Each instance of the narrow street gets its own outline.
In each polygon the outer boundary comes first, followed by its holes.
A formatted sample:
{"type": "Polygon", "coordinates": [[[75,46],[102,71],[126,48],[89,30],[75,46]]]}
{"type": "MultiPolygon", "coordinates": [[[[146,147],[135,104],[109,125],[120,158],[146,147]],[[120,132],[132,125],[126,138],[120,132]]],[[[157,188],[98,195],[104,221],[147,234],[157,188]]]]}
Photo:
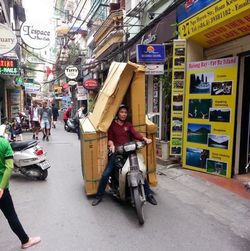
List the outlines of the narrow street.
{"type": "MultiPolygon", "coordinates": [[[[158,205],[154,206],[147,203],[145,207],[146,221],[144,226],[139,225],[134,210],[128,205],[121,204],[113,200],[110,196],[106,195],[102,203],[95,207],[90,206],[92,199],[85,196],[81,171],[80,146],[76,134],[65,132],[61,122],[53,131],[49,142],[39,141],[47,152],[47,156],[52,165],[47,180],[43,182],[28,180],[22,176],[12,176],[10,189],[17,212],[22,223],[29,235],[41,235],[42,242],[31,250],[55,251],[82,250],[166,250],[170,251],[207,250],[247,251],[250,246],[250,201],[242,198],[205,181],[190,176],[183,170],[173,169],[162,171],[162,175],[158,175],[159,186],[154,189],[158,205]]],[[[7,251],[20,250],[19,241],[11,231],[4,217],[0,213],[0,250],[7,251]]],[[[28,138],[31,134],[25,134],[24,139],[28,138]]]]}

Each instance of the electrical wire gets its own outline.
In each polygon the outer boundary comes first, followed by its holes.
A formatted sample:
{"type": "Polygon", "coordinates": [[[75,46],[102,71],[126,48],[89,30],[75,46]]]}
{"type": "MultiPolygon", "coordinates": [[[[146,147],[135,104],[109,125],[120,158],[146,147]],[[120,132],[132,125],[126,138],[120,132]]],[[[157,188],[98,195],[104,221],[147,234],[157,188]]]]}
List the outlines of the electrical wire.
{"type": "MultiPolygon", "coordinates": [[[[181,0],[181,2],[177,1],[173,2],[170,6],[152,22],[147,26],[143,29],[134,37],[128,42],[124,44],[120,47],[114,51],[110,54],[106,56],[101,60],[95,61],[97,62],[81,65],[87,67],[84,69],[87,69],[89,64],[92,67],[90,68],[100,65],[101,63],[109,61],[121,52],[130,47],[132,43],[138,39],[138,37],[139,37],[148,30],[158,21],[164,16],[166,11],[170,13],[173,9],[186,0],[181,0]]],[[[82,23],[79,28],[85,23],[92,12],[92,10],[96,7],[99,2],[97,4],[92,6],[90,10],[86,16],[84,20],[82,20],[82,23]]],[[[64,74],[65,73],[61,73],[57,78],[45,83],[44,84],[52,82],[57,80],[61,78],[64,74]]],[[[80,13],[80,11],[78,15],[79,17],[80,13]]],[[[83,9],[82,7],[81,11],[83,9]]],[[[130,25],[133,26],[133,25],[134,24],[130,25]]]]}
{"type": "Polygon", "coordinates": [[[21,47],[23,48],[21,49],[23,49],[33,56],[40,60],[41,61],[46,63],[53,64],[54,66],[55,62],[51,62],[46,60],[42,58],[41,58],[32,52],[30,51],[24,46],[20,43],[17,44],[21,47]]]}

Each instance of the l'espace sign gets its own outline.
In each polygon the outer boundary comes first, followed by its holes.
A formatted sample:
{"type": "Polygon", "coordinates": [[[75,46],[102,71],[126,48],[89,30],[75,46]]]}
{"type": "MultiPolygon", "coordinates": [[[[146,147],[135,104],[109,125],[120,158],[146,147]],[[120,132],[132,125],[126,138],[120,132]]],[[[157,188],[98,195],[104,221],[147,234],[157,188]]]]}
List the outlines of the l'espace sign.
{"type": "Polygon", "coordinates": [[[0,59],[0,75],[17,75],[19,74],[18,67],[18,61],[17,59],[1,58],[0,59]]]}
{"type": "Polygon", "coordinates": [[[23,39],[24,43],[28,45],[30,47],[36,49],[42,49],[48,46],[49,45],[51,40],[52,34],[50,27],[49,27],[45,25],[29,23],[27,21],[23,23],[21,29],[21,38],[23,39]]]}

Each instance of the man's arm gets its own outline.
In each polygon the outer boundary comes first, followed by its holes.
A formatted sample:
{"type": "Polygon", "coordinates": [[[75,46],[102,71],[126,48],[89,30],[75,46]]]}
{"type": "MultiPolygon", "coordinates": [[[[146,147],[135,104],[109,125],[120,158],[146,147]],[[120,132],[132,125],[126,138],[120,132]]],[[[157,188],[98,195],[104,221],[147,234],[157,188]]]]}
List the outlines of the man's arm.
{"type": "Polygon", "coordinates": [[[114,137],[113,131],[112,129],[113,127],[113,123],[112,123],[108,130],[108,144],[109,150],[113,153],[115,152],[114,137]]]}
{"type": "Polygon", "coordinates": [[[141,140],[145,141],[146,144],[148,144],[152,143],[152,140],[145,137],[140,133],[137,131],[135,129],[131,124],[130,127],[130,132],[132,135],[134,139],[140,140],[143,141],[141,140]]]}

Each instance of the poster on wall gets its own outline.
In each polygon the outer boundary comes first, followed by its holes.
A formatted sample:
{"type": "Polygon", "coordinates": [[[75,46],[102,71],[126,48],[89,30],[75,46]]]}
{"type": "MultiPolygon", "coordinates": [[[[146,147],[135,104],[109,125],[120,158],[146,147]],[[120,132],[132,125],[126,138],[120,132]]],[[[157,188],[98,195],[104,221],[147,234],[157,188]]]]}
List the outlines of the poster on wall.
{"type": "Polygon", "coordinates": [[[191,62],[187,64],[187,70],[185,96],[185,111],[184,115],[185,121],[183,126],[184,130],[183,139],[183,167],[226,177],[231,178],[232,163],[235,115],[237,76],[238,57],[231,57],[229,58],[219,59],[196,62],[191,62]]]}
{"type": "Polygon", "coordinates": [[[173,64],[172,83],[172,87],[171,118],[171,124],[170,151],[170,155],[181,155],[182,151],[182,140],[183,128],[184,94],[185,76],[186,58],[186,40],[174,40],[173,51],[173,64]]]}

